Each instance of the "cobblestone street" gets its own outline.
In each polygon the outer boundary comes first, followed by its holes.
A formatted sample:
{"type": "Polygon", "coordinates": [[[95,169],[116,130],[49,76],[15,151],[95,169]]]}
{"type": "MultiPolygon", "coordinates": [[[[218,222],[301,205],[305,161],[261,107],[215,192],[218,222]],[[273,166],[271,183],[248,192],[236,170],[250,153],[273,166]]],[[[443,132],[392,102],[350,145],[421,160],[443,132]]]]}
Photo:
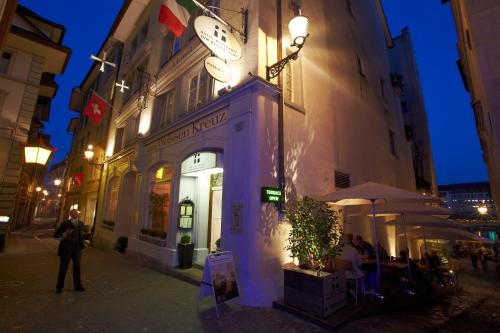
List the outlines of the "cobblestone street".
{"type": "Polygon", "coordinates": [[[82,258],[82,278],[86,291],[82,293],[73,291],[70,271],[66,279],[65,291],[59,295],[54,294],[57,274],[58,260],[56,253],[56,241],[48,237],[53,231],[49,225],[36,225],[28,231],[17,234],[10,238],[6,251],[0,254],[0,332],[219,332],[325,332],[321,328],[278,310],[249,308],[233,305],[222,307],[221,319],[217,320],[212,299],[206,298],[201,300],[199,312],[196,307],[199,289],[192,285],[130,262],[117,253],[108,253],[90,247],[84,250],[82,258]]]}
{"type": "MultiPolygon", "coordinates": [[[[57,242],[50,237],[53,231],[51,221],[44,221],[23,232],[14,234],[10,239],[6,251],[0,254],[0,332],[226,332],[327,332],[321,328],[279,310],[249,308],[233,304],[222,307],[221,318],[216,318],[212,298],[203,298],[197,311],[198,287],[141,266],[125,259],[121,254],[105,252],[90,247],[85,250],[82,259],[82,277],[87,290],[81,294],[73,291],[70,272],[67,277],[65,291],[59,295],[54,294],[58,262],[56,251],[57,242]]],[[[500,325],[500,301],[492,273],[462,274],[464,292],[452,296],[448,301],[430,306],[424,310],[414,311],[410,313],[397,312],[358,320],[347,324],[340,331],[344,333],[357,332],[379,333],[384,332],[497,332],[500,325]]]]}

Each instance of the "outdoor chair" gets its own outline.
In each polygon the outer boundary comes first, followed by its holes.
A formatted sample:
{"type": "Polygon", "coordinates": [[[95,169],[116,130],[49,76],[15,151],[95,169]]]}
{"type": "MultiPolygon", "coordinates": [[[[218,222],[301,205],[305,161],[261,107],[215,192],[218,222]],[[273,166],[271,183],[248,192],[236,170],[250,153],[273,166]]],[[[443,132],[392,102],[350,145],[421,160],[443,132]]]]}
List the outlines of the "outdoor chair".
{"type": "Polygon", "coordinates": [[[358,304],[358,296],[361,291],[363,294],[363,300],[365,300],[366,293],[365,280],[365,276],[363,275],[361,276],[349,278],[346,278],[346,282],[347,288],[351,293],[355,293],[353,295],[355,299],[355,303],[358,304]]]}

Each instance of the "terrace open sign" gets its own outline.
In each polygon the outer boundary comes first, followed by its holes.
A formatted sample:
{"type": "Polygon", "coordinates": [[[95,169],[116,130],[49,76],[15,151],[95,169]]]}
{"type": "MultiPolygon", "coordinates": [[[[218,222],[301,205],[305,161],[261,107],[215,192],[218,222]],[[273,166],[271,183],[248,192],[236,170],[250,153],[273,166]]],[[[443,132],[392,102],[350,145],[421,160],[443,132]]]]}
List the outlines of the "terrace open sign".
{"type": "Polygon", "coordinates": [[[261,194],[261,201],[265,203],[279,203],[283,202],[283,190],[279,188],[267,187],[262,187],[261,194]]]}

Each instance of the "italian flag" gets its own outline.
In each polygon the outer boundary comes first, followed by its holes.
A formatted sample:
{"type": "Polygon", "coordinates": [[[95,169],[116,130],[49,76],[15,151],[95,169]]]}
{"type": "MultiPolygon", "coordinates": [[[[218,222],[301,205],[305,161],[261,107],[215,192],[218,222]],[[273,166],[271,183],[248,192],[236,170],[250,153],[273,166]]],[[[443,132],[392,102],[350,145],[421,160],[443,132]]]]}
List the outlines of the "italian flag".
{"type": "Polygon", "coordinates": [[[165,0],[161,6],[158,21],[168,28],[174,33],[176,37],[180,37],[184,31],[188,24],[191,13],[192,15],[197,9],[197,7],[192,0],[165,0]]]}

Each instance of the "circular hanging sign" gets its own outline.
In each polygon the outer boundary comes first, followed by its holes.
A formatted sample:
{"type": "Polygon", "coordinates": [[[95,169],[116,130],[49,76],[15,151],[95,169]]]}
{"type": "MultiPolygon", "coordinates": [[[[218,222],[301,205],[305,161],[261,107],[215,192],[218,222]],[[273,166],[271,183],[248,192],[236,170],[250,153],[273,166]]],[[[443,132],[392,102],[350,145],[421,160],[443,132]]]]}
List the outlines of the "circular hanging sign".
{"type": "Polygon", "coordinates": [[[204,64],[207,71],[215,80],[225,83],[231,81],[232,77],[232,72],[230,68],[224,61],[219,58],[212,56],[205,59],[204,64]]]}
{"type": "Polygon", "coordinates": [[[242,53],[242,48],[237,38],[231,33],[230,28],[213,18],[205,16],[198,16],[194,22],[194,28],[197,35],[206,47],[210,49],[215,55],[224,60],[230,60],[232,61],[241,59],[242,53]]]}

